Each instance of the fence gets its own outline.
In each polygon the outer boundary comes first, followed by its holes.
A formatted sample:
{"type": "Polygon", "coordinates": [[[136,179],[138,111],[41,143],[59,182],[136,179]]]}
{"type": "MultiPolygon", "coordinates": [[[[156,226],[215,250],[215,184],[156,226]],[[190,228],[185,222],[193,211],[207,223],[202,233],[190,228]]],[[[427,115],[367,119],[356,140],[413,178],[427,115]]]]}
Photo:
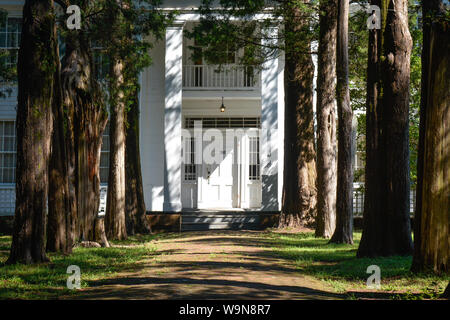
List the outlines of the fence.
{"type": "MultiPolygon", "coordinates": [[[[364,190],[363,190],[359,188],[355,188],[353,192],[353,214],[356,216],[362,215],[364,211],[364,190]]],[[[416,195],[416,191],[415,189],[411,189],[410,194],[410,214],[414,214],[415,209],[416,195]]]]}
{"type": "MultiPolygon", "coordinates": [[[[0,216],[9,216],[14,215],[15,205],[15,185],[7,185],[5,186],[0,186],[0,216]]],[[[364,193],[363,189],[359,188],[354,188],[353,195],[353,214],[356,216],[362,215],[364,210],[364,193]]],[[[100,189],[100,196],[99,215],[104,215],[106,208],[107,186],[102,185],[100,189]]],[[[414,214],[416,195],[416,190],[411,188],[410,197],[410,213],[414,214]]]]}

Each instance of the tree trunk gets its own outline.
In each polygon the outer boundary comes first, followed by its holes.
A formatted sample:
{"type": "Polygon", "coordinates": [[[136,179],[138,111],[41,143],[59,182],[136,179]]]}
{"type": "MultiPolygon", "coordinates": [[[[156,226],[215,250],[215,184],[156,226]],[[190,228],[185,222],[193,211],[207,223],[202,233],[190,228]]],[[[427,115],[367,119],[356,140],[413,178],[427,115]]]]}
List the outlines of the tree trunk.
{"type": "MultiPolygon", "coordinates": [[[[126,191],[125,197],[126,209],[126,227],[128,235],[133,235],[137,233],[142,234],[146,234],[151,233],[151,227],[146,216],[146,208],[144,200],[140,158],[139,137],[139,91],[137,86],[133,91],[132,96],[133,101],[127,113],[126,143],[125,150],[125,169],[126,191]]],[[[136,85],[137,85],[137,79],[133,79],[136,85]]]]}
{"type": "MultiPolygon", "coordinates": [[[[46,245],[47,251],[58,252],[69,255],[72,251],[73,239],[72,228],[72,215],[69,194],[68,163],[65,139],[65,126],[67,119],[64,115],[62,98],[61,75],[60,76],[61,68],[59,61],[59,48],[55,46],[55,53],[57,64],[55,75],[53,110],[53,130],[49,174],[48,216],[47,231],[47,243],[46,245]]],[[[53,37],[57,40],[56,26],[55,24],[53,37]]]]}
{"type": "Polygon", "coordinates": [[[449,282],[442,296],[442,298],[450,299],[450,282],[449,282]]]}
{"type": "MultiPolygon", "coordinates": [[[[409,214],[409,195],[410,191],[409,176],[409,141],[408,137],[409,125],[409,87],[410,57],[412,42],[408,27],[408,1],[404,0],[400,1],[385,1],[381,7],[384,19],[382,25],[384,31],[382,35],[383,50],[379,61],[383,61],[379,72],[382,90],[379,102],[381,107],[376,114],[382,118],[378,122],[378,149],[370,152],[377,152],[379,156],[378,172],[372,172],[378,175],[381,183],[372,185],[366,193],[378,188],[377,198],[370,201],[378,201],[377,207],[366,207],[373,210],[365,212],[365,219],[374,221],[373,226],[366,223],[358,252],[358,257],[371,256],[407,255],[412,253],[411,228],[409,214]]],[[[368,180],[366,184],[373,182],[368,180]]]]}
{"type": "Polygon", "coordinates": [[[107,123],[107,115],[99,87],[95,78],[89,38],[84,32],[69,31],[66,40],[66,53],[63,60],[62,77],[64,103],[69,119],[66,133],[69,158],[69,175],[70,179],[69,190],[72,208],[74,213],[74,221],[73,226],[76,240],[90,240],[93,236],[94,219],[97,217],[100,198],[100,183],[99,170],[102,135],[107,123]]]}
{"type": "Polygon", "coordinates": [[[448,85],[448,80],[450,76],[449,35],[450,28],[448,21],[444,20],[444,7],[442,1],[431,1],[423,3],[424,23],[424,42],[422,60],[422,91],[420,129],[420,135],[418,171],[418,185],[421,189],[417,191],[417,209],[415,219],[415,251],[412,268],[413,271],[422,272],[431,271],[437,273],[449,273],[449,252],[450,245],[449,228],[450,186],[448,182],[450,178],[450,159],[448,148],[450,142],[448,126],[450,122],[450,109],[448,103],[450,99],[450,91],[448,85]]]}
{"type": "Polygon", "coordinates": [[[123,73],[123,61],[117,57],[113,58],[111,68],[110,101],[110,161],[109,172],[107,201],[105,217],[105,229],[109,239],[113,239],[122,240],[127,238],[125,219],[125,125],[125,106],[124,95],[122,86],[124,82],[123,73]]]}
{"type": "Polygon", "coordinates": [[[18,60],[18,85],[19,83],[17,114],[17,156],[16,179],[16,200],[13,237],[8,264],[19,263],[31,264],[48,261],[45,251],[45,234],[47,198],[48,192],[48,171],[52,130],[52,111],[54,88],[54,78],[57,60],[55,47],[58,43],[54,36],[54,27],[55,21],[53,1],[47,0],[26,0],[23,10],[23,23],[21,41],[18,60]]]}
{"type": "Polygon", "coordinates": [[[319,43],[318,66],[317,89],[317,202],[317,217],[315,235],[318,237],[330,238],[335,230],[336,224],[336,123],[336,88],[335,84],[336,70],[336,45],[337,23],[337,0],[322,0],[320,3],[320,26],[319,43]]]}
{"type": "Polygon", "coordinates": [[[338,152],[337,177],[336,228],[330,242],[353,244],[353,212],[352,207],[353,185],[352,158],[353,153],[352,132],[352,110],[350,104],[349,84],[348,75],[348,28],[349,0],[338,0],[338,7],[337,59],[337,97],[338,119],[338,152]]]}
{"type": "MultiPolygon", "coordinates": [[[[380,218],[381,205],[380,200],[383,191],[382,191],[380,174],[381,170],[380,162],[382,161],[380,147],[380,137],[381,105],[379,100],[380,92],[380,55],[382,34],[380,29],[371,29],[369,32],[368,57],[367,82],[366,107],[366,132],[365,136],[366,148],[365,184],[364,203],[363,228],[362,238],[358,250],[358,256],[370,250],[376,255],[381,251],[381,243],[377,237],[377,233],[383,228],[383,222],[380,218]]],[[[371,5],[381,6],[380,0],[372,0],[371,5]]]]}
{"type": "Polygon", "coordinates": [[[409,163],[409,99],[410,57],[412,46],[412,41],[408,27],[408,0],[389,2],[384,41],[384,59],[382,75],[384,75],[383,88],[382,142],[384,147],[384,183],[386,192],[383,210],[387,218],[386,230],[387,242],[386,253],[391,255],[412,254],[412,244],[410,220],[410,186],[409,163]]]}
{"type": "Polygon", "coordinates": [[[293,6],[286,10],[285,25],[287,35],[286,40],[285,89],[285,145],[284,168],[284,178],[282,202],[282,210],[279,223],[280,227],[294,227],[304,225],[312,225],[315,219],[317,198],[314,137],[313,100],[313,89],[314,67],[311,55],[310,39],[308,39],[309,27],[309,19],[301,14],[301,10],[293,6]]]}

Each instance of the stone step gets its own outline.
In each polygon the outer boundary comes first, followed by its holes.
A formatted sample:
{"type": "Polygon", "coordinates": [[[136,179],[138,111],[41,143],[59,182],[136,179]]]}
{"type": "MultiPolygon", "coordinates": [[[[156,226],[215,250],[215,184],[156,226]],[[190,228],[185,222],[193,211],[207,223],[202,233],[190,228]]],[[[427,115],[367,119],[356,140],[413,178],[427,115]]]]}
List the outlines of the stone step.
{"type": "Polygon", "coordinates": [[[217,230],[256,230],[260,229],[259,223],[192,223],[188,224],[181,224],[181,231],[196,231],[217,230]]]}
{"type": "Polygon", "coordinates": [[[200,223],[207,223],[211,224],[220,223],[258,223],[260,219],[258,215],[200,215],[183,215],[181,219],[182,219],[181,224],[200,223]]]}
{"type": "Polygon", "coordinates": [[[260,215],[255,213],[233,212],[201,212],[195,213],[183,213],[181,217],[181,231],[193,231],[216,230],[237,230],[241,229],[254,230],[260,228],[260,215]]]}

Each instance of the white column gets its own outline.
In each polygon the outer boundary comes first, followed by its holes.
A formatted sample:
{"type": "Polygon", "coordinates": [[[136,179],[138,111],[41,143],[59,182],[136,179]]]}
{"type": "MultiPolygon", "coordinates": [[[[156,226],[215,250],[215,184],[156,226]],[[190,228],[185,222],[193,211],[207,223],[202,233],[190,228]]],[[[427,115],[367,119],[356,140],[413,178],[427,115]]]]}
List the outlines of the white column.
{"type": "MultiPolygon", "coordinates": [[[[278,56],[265,62],[263,66],[261,84],[261,102],[262,106],[261,123],[261,159],[262,199],[262,211],[279,211],[278,198],[278,120],[278,76],[279,72],[278,63],[278,56]]],[[[278,30],[274,28],[267,33],[274,39],[268,40],[262,40],[268,44],[277,44],[276,38],[278,34],[278,30]]]]}
{"type": "Polygon", "coordinates": [[[182,162],[181,155],[181,139],[182,117],[182,72],[183,24],[179,23],[168,27],[166,31],[165,62],[165,97],[164,120],[164,149],[165,155],[164,178],[164,197],[163,210],[166,212],[177,212],[181,210],[181,166],[182,162]]]}

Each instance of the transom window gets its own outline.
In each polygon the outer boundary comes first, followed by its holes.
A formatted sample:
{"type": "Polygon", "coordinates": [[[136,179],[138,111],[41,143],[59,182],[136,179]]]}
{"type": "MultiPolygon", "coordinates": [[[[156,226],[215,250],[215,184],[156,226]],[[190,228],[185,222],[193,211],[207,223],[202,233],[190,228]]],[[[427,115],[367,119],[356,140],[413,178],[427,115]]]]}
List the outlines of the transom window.
{"type": "Polygon", "coordinates": [[[15,183],[16,157],[16,138],[15,121],[0,121],[0,183],[6,184],[15,183]]]}
{"type": "Polygon", "coordinates": [[[195,138],[189,137],[188,138],[184,138],[184,147],[182,151],[183,153],[184,159],[184,180],[187,181],[196,181],[197,177],[197,171],[195,161],[195,138]]]}
{"type": "Polygon", "coordinates": [[[260,141],[259,137],[249,137],[249,180],[255,181],[256,180],[260,180],[260,141]]]}
{"type": "Polygon", "coordinates": [[[261,122],[259,117],[255,117],[237,118],[239,117],[231,118],[224,118],[185,118],[185,128],[190,129],[194,128],[196,121],[202,121],[202,128],[261,128],[261,122]]]}

